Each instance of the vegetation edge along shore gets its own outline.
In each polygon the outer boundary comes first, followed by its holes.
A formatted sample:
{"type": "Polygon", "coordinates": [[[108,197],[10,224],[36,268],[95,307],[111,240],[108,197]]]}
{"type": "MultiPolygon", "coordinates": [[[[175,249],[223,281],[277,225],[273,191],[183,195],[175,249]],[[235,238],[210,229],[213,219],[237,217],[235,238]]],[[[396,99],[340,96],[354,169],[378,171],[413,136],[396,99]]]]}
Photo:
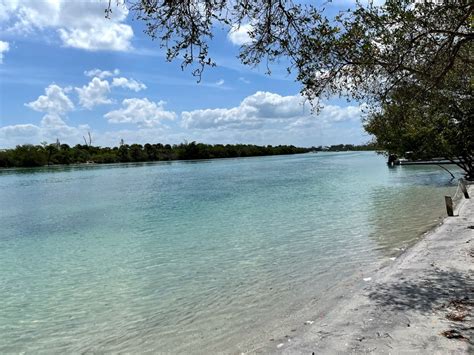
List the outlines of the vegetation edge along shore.
{"type": "Polygon", "coordinates": [[[59,142],[52,144],[30,145],[32,144],[19,145],[11,149],[0,150],[0,168],[31,167],[36,167],[52,165],[63,165],[87,163],[95,163],[99,164],[112,163],[143,162],[178,160],[207,159],[245,157],[296,154],[321,151],[362,151],[377,150],[372,144],[363,145],[341,144],[327,147],[312,147],[308,148],[296,147],[292,145],[262,146],[247,144],[217,144],[213,145],[193,142],[172,145],[168,144],[121,144],[117,147],[102,147],[89,144],[70,146],[59,142]]]}

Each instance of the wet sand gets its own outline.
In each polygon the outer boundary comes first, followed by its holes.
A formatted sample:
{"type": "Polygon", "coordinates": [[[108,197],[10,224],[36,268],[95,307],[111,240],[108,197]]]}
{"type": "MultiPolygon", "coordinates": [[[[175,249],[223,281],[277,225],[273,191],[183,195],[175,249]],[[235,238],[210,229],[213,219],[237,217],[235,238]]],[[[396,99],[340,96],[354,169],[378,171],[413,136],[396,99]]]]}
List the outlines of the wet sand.
{"type": "Polygon", "coordinates": [[[272,340],[269,345],[254,351],[258,353],[309,354],[355,353],[398,354],[412,353],[435,354],[451,354],[474,353],[474,324],[472,316],[474,301],[473,263],[474,259],[474,188],[470,188],[471,199],[463,201],[456,217],[447,217],[441,225],[426,234],[424,238],[400,256],[390,265],[381,269],[369,277],[364,278],[364,287],[341,300],[322,316],[306,322],[304,330],[289,337],[272,340]]]}

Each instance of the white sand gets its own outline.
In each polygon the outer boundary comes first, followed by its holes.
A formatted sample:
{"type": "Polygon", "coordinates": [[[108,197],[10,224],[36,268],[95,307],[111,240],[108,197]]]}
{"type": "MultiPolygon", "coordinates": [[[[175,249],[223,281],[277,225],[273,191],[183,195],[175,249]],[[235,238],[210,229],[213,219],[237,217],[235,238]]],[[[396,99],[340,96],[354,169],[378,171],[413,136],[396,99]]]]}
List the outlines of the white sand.
{"type": "Polygon", "coordinates": [[[398,354],[451,354],[474,353],[474,327],[472,315],[474,296],[473,268],[474,254],[474,229],[468,228],[474,226],[474,189],[471,188],[471,199],[463,202],[457,217],[447,217],[441,226],[430,232],[418,243],[398,258],[389,266],[376,272],[364,281],[365,286],[362,290],[341,301],[321,319],[305,324],[306,330],[283,343],[277,340],[267,347],[257,350],[258,353],[313,354],[353,353],[398,354]],[[462,337],[449,339],[441,333],[452,330],[452,334],[462,337]],[[464,319],[456,321],[448,319],[449,314],[464,319]]]}

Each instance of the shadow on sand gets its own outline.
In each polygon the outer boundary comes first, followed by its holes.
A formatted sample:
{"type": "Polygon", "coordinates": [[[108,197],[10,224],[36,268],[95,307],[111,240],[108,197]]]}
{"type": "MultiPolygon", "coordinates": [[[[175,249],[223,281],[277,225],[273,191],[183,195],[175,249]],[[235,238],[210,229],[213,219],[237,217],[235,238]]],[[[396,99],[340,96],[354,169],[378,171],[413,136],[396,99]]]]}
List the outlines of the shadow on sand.
{"type": "Polygon", "coordinates": [[[444,317],[448,318],[454,303],[458,309],[463,306],[465,315],[462,320],[451,322],[449,330],[453,336],[446,336],[449,338],[455,338],[469,342],[469,350],[472,352],[474,343],[473,339],[472,313],[474,302],[474,285],[472,274],[468,273],[462,273],[455,271],[445,271],[434,268],[431,270],[422,274],[420,279],[405,281],[402,275],[397,282],[385,284],[378,284],[375,289],[370,292],[369,298],[385,311],[399,312],[408,311],[426,314],[439,313],[444,317]]]}

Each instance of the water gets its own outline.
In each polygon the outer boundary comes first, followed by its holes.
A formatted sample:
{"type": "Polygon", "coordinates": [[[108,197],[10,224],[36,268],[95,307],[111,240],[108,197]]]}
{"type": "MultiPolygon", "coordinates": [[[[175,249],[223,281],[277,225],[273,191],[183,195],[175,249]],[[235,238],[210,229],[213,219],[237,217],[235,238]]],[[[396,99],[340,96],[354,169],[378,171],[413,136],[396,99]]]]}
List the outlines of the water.
{"type": "Polygon", "coordinates": [[[455,191],[448,175],[437,167],[400,167],[389,170],[381,157],[367,151],[204,161],[0,171],[0,352],[153,352],[238,352],[254,348],[268,339],[268,335],[301,323],[298,314],[312,300],[337,295],[338,290],[349,281],[358,282],[363,276],[401,252],[444,215],[444,194],[455,191]]]}

